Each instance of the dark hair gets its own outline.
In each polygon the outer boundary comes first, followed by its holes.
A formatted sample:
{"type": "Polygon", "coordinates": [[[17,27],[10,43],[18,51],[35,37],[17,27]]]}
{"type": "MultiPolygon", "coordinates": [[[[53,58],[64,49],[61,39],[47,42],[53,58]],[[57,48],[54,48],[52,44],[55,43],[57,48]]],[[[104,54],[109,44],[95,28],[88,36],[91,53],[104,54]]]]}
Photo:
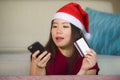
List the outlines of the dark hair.
{"type": "MultiPolygon", "coordinates": [[[[56,52],[58,49],[54,42],[52,38],[51,31],[50,32],[49,39],[46,45],[46,47],[47,51],[52,53],[53,59],[55,57],[56,53],[56,52]]],[[[82,31],[82,30],[78,28],[74,25],[70,23],[71,27],[72,35],[71,33],[71,37],[72,41],[71,39],[72,43],[73,43],[77,40],[81,37],[83,36],[82,31]]],[[[52,20],[51,25],[52,27],[53,22],[52,20]]],[[[75,47],[75,51],[78,51],[76,49],[75,47]]],[[[50,30],[51,30],[51,29],[50,28],[50,30]]],[[[73,44],[73,45],[74,45],[75,44],[73,44]]]]}

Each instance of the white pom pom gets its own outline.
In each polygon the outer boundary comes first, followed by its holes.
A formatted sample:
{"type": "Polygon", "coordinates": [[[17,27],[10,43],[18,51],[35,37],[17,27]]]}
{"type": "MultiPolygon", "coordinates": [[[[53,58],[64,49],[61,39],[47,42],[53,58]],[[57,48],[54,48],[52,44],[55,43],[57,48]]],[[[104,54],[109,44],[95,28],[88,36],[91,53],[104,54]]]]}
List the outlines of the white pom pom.
{"type": "Polygon", "coordinates": [[[85,36],[86,39],[90,39],[91,36],[90,33],[86,33],[85,36]]]}

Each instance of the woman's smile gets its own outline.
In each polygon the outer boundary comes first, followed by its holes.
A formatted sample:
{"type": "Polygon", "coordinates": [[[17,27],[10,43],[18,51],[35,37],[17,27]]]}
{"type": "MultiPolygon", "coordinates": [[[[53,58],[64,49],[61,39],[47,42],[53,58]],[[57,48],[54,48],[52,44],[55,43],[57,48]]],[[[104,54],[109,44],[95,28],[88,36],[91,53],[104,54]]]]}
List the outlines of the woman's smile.
{"type": "Polygon", "coordinates": [[[56,39],[57,42],[61,42],[64,38],[59,36],[57,36],[56,39]]]}

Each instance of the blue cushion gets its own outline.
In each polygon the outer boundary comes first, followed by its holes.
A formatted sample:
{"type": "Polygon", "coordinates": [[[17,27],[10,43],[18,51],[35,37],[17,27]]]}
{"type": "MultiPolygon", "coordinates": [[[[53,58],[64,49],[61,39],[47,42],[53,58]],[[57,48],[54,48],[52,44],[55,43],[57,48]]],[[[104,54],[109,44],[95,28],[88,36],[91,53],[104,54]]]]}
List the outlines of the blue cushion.
{"type": "Polygon", "coordinates": [[[91,37],[88,41],[92,49],[93,48],[97,53],[98,54],[113,55],[120,55],[120,14],[107,13],[94,10],[90,8],[86,8],[86,12],[88,13],[89,17],[90,25],[89,23],[89,28],[91,36],[91,37]]]}

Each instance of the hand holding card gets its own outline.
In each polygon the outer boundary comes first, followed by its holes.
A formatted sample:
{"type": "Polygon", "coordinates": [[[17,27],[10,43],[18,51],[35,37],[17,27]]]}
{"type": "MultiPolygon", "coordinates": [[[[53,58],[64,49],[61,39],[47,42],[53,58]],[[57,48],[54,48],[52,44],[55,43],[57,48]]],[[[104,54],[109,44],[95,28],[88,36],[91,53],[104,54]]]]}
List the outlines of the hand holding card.
{"type": "Polygon", "coordinates": [[[79,39],[75,42],[74,43],[75,46],[83,58],[86,54],[86,51],[90,49],[88,44],[86,40],[82,37],[82,38],[79,39]]]}

